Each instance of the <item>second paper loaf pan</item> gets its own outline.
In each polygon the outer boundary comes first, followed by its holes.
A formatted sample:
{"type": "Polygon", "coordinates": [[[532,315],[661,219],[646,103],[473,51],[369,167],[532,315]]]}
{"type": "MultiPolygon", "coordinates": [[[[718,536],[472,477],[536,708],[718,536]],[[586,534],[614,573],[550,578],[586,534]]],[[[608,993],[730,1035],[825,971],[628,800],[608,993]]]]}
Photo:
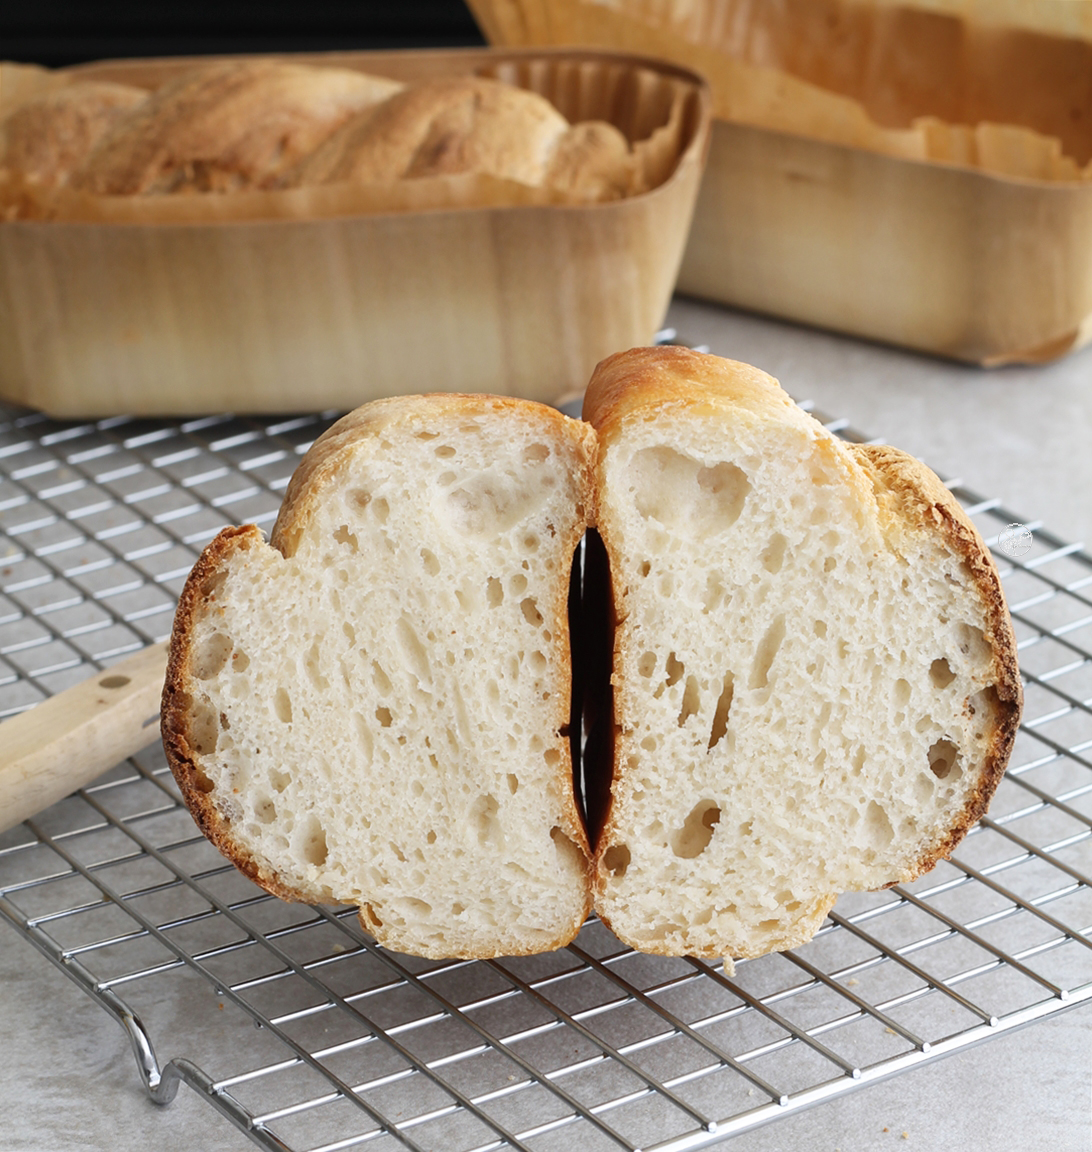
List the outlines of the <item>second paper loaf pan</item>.
{"type": "MultiPolygon", "coordinates": [[[[349,409],[377,396],[441,390],[503,393],[547,401],[584,384],[598,360],[619,349],[649,342],[662,321],[678,272],[708,145],[711,112],[708,89],[695,74],[676,66],[606,51],[454,50],[415,52],[366,52],[290,57],[409,81],[468,74],[492,77],[541,93],[571,121],[607,119],[643,152],[651,190],[601,203],[560,202],[510,182],[453,177],[401,181],[411,187],[386,198],[343,188],[306,197],[292,192],[67,198],[35,218],[0,219],[0,398],[66,417],[349,409]]],[[[75,80],[109,80],[152,88],[200,60],[100,62],[58,72],[0,64],[0,116],[34,92],[75,80]]]]}

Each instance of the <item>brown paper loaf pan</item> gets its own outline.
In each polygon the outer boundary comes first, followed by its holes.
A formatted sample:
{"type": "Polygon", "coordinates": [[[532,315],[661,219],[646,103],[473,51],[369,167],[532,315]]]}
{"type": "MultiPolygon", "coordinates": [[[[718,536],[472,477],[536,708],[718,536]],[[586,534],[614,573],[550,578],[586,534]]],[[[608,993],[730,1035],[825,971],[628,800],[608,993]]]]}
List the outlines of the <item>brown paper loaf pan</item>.
{"type": "Polygon", "coordinates": [[[696,296],[984,365],[1051,360],[1092,339],[1092,3],[1065,0],[935,0],[915,6],[902,0],[700,0],[683,6],[667,0],[469,0],[488,39],[497,44],[588,44],[655,53],[703,73],[712,85],[715,115],[711,153],[677,287],[696,296]]]}
{"type": "MultiPolygon", "coordinates": [[[[551,203],[548,194],[497,180],[457,177],[404,182],[388,196],[342,188],[327,193],[241,193],[186,196],[84,198],[67,218],[0,221],[0,397],[65,418],[113,414],[178,415],[227,410],[258,412],[349,409],[377,396],[442,390],[502,393],[546,401],[584,384],[598,360],[620,348],[648,343],[662,321],[676,280],[708,147],[712,111],[708,87],[685,68],[604,50],[482,50],[300,54],[295,61],[351,67],[405,81],[461,74],[489,75],[542,93],[570,120],[609,119],[632,141],[648,141],[646,159],[658,178],[652,190],[620,200],[594,204],[551,203]]],[[[42,86],[80,79],[105,79],[151,87],[199,61],[192,58],[95,63],[53,73],[34,67],[0,64],[0,113],[42,86]]]]}

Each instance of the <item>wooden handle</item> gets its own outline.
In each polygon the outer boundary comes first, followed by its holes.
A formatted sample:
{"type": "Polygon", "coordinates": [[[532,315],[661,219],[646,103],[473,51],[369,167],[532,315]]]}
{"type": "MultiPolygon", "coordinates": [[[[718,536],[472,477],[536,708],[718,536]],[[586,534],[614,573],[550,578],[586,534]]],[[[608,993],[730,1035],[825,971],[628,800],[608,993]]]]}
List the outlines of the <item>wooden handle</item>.
{"type": "Polygon", "coordinates": [[[0,832],[38,813],[159,738],[158,716],[165,672],[167,643],[155,644],[0,724],[0,832]]]}

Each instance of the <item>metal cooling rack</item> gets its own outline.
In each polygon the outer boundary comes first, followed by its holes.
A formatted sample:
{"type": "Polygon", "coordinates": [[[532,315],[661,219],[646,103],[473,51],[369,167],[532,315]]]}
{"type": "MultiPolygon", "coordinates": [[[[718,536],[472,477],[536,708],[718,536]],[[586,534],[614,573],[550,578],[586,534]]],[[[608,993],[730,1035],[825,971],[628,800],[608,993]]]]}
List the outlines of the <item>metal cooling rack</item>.
{"type": "MultiPolygon", "coordinates": [[[[997,554],[1017,631],[1028,705],[1010,768],[990,811],[952,859],[911,885],[841,899],[814,941],[793,952],[739,963],[732,978],[717,964],[633,954],[592,918],[571,947],[543,956],[482,962],[430,962],[381,950],[362,932],[351,909],[285,905],[253,886],[196,833],[159,750],[151,748],[0,840],[0,915],[124,1026],[151,1097],[166,1104],[184,1081],[264,1149],[324,1152],[345,1148],[475,1150],[692,1150],[1092,999],[1092,557],[1031,523],[1035,544],[1023,560],[997,554]],[[160,1065],[156,1047],[180,1056],[160,1065]]],[[[16,712],[169,632],[176,597],[198,551],[224,523],[271,523],[295,463],[335,414],[264,420],[227,415],[180,422],[115,419],[73,424],[0,408],[0,716],[16,712]]],[[[992,547],[1015,514],[951,485],[992,547]]],[[[846,439],[864,440],[842,422],[825,422],[846,439]]]]}

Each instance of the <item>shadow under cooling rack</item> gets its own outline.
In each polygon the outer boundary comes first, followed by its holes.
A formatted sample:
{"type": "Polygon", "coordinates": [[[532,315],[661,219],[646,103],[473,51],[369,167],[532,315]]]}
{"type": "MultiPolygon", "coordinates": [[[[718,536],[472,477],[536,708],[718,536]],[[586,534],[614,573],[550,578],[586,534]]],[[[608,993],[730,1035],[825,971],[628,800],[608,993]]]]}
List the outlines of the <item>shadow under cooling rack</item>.
{"type": "MultiPolygon", "coordinates": [[[[1028,705],[1011,764],[989,812],[950,860],[911,885],[841,898],[814,941],[792,952],[739,962],[730,978],[719,964],[634,954],[592,918],[571,947],[536,957],[467,962],[430,962],[382,950],[361,930],[352,909],[287,905],[265,894],[223,860],[194,828],[159,749],[149,749],[0,840],[0,915],[124,1025],[151,1095],[167,1103],[184,1080],[263,1148],[285,1150],[526,1150],[695,1149],[1087,1001],[1092,990],[1092,558],[1031,523],[1034,547],[1021,561],[996,554],[1017,632],[1028,705]]],[[[178,591],[201,546],[225,523],[270,523],[297,459],[334,414],[267,420],[226,416],[177,423],[118,419],[75,425],[0,409],[0,715],[11,714],[168,632],[178,591]]],[[[951,484],[991,547],[1015,515],[951,484]]],[[[864,440],[842,421],[826,424],[848,440],[864,440]]]]}

